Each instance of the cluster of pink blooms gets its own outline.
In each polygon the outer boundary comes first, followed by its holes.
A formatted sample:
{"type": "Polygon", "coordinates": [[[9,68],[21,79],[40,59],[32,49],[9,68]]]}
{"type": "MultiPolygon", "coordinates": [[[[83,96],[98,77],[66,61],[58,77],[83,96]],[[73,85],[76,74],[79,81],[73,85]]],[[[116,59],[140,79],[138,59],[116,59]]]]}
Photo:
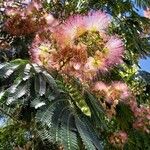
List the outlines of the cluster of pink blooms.
{"type": "Polygon", "coordinates": [[[111,117],[116,114],[116,107],[120,101],[129,106],[135,118],[135,122],[133,124],[133,128],[145,132],[149,134],[150,132],[150,107],[146,106],[148,107],[141,105],[139,107],[135,98],[130,90],[126,84],[121,82],[115,82],[109,85],[106,84],[102,82],[96,82],[93,87],[92,89],[93,91],[97,96],[100,100],[99,101],[105,109],[108,116],[111,117]]]}
{"type": "Polygon", "coordinates": [[[138,130],[145,132],[149,134],[150,132],[150,107],[148,107],[140,106],[140,108],[136,108],[138,109],[134,112],[136,119],[134,123],[133,122],[133,127],[138,130]]]}
{"type": "Polygon", "coordinates": [[[28,35],[34,33],[47,26],[51,25],[52,21],[53,18],[51,14],[46,13],[46,12],[42,7],[42,5],[40,1],[38,0],[34,0],[27,3],[28,4],[20,5],[16,6],[14,1],[8,1],[6,0],[5,4],[4,2],[5,13],[8,18],[5,22],[5,23],[4,27],[6,31],[15,36],[23,36],[28,35]]]}
{"type": "Polygon", "coordinates": [[[67,19],[62,23],[57,24],[49,33],[49,39],[45,38],[43,41],[40,37],[43,33],[38,33],[33,43],[30,51],[33,62],[40,64],[38,65],[43,65],[50,70],[56,69],[60,72],[77,78],[83,82],[87,82],[91,81],[96,74],[100,70],[104,72],[116,65],[120,64],[122,62],[122,58],[124,51],[124,45],[121,39],[115,35],[111,35],[113,36],[108,35],[108,29],[110,22],[110,17],[106,13],[99,11],[93,11],[95,12],[90,12],[86,15],[76,15],[72,16],[67,19]]]}
{"type": "Polygon", "coordinates": [[[148,107],[141,105],[140,106],[140,107],[135,108],[134,113],[133,111],[135,118],[135,123],[134,121],[133,126],[134,128],[143,132],[145,132],[149,134],[150,132],[150,107],[146,106],[148,107]]]}
{"type": "Polygon", "coordinates": [[[149,134],[150,132],[150,107],[145,105],[142,105],[138,106],[137,102],[134,96],[132,95],[125,101],[125,105],[126,103],[130,108],[133,113],[133,114],[135,118],[135,120],[133,124],[133,128],[134,128],[143,132],[145,132],[149,134]]]}
{"type": "Polygon", "coordinates": [[[109,141],[114,147],[123,148],[123,146],[127,143],[128,139],[128,136],[126,132],[122,131],[119,131],[114,133],[109,137],[109,141]]]}
{"type": "Polygon", "coordinates": [[[100,102],[105,109],[109,117],[111,117],[116,114],[116,108],[117,104],[121,101],[125,103],[126,103],[127,99],[130,97],[131,93],[128,87],[125,83],[119,82],[113,82],[112,84],[108,85],[102,82],[96,82],[93,87],[93,92],[96,93],[97,97],[100,97],[100,102]]]}

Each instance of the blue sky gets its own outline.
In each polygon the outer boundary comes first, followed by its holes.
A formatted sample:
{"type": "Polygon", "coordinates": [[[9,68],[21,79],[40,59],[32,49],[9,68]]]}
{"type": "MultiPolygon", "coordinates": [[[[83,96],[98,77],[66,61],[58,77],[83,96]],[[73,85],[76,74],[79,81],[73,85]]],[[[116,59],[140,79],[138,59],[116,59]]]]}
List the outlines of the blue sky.
{"type": "MultiPolygon", "coordinates": [[[[141,59],[139,62],[139,64],[141,68],[141,70],[144,70],[150,72],[150,57],[145,58],[147,59],[141,59]]],[[[137,12],[141,15],[143,15],[143,10],[142,9],[138,9],[138,11],[137,12]]]]}
{"type": "Polygon", "coordinates": [[[141,70],[144,70],[150,72],[150,57],[146,59],[141,59],[139,64],[141,68],[141,70]]]}

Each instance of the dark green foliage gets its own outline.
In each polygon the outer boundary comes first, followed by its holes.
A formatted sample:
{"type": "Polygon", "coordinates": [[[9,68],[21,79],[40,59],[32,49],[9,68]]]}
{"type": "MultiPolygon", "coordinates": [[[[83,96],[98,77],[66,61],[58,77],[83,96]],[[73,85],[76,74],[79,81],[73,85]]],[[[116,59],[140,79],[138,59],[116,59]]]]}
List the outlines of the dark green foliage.
{"type": "Polygon", "coordinates": [[[129,135],[130,139],[128,143],[128,144],[125,145],[125,150],[132,150],[130,149],[137,150],[149,150],[150,148],[150,136],[149,134],[145,134],[140,132],[138,132],[134,130],[135,131],[130,132],[129,135]]]}
{"type": "MultiPolygon", "coordinates": [[[[83,97],[78,95],[79,91],[75,88],[71,87],[60,81],[55,82],[54,78],[46,71],[35,64],[31,64],[24,60],[19,59],[8,63],[1,64],[0,72],[1,72],[0,80],[3,85],[1,92],[1,97],[0,99],[1,103],[0,107],[2,107],[4,113],[9,114],[9,117],[22,124],[23,123],[30,128],[30,124],[35,124],[35,128],[33,125],[32,129],[35,135],[43,140],[47,140],[51,142],[55,141],[63,145],[64,148],[72,150],[75,149],[80,149],[78,145],[79,141],[78,136],[80,136],[85,148],[90,149],[102,149],[102,148],[99,136],[94,129],[88,120],[89,117],[85,115],[81,107],[87,107],[86,102],[83,97]],[[4,82],[9,79],[11,84],[4,82]],[[36,116],[34,121],[32,119],[36,116]],[[13,77],[15,73],[15,78],[13,77]]],[[[100,108],[98,110],[99,114],[102,112],[100,108]]],[[[94,103],[96,106],[96,100],[94,103]]],[[[88,107],[87,110],[90,111],[88,107]]]]}
{"type": "Polygon", "coordinates": [[[22,128],[20,128],[18,124],[9,124],[11,125],[7,125],[7,126],[0,129],[0,150],[5,150],[3,149],[10,150],[11,150],[17,145],[23,146],[27,141],[25,140],[29,140],[24,137],[25,136],[25,132],[27,132],[22,128]]]}

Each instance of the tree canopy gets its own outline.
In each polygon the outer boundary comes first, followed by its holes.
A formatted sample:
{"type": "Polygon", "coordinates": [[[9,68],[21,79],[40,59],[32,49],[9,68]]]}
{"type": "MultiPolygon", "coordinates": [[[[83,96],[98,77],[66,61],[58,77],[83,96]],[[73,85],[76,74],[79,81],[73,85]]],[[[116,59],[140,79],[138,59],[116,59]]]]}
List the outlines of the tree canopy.
{"type": "Polygon", "coordinates": [[[150,53],[150,1],[148,0],[45,0],[0,0],[0,101],[0,117],[5,119],[5,123],[0,127],[0,150],[101,150],[146,150],[150,149],[150,73],[145,71],[140,71],[139,59],[149,57],[150,53]],[[144,11],[144,16],[139,13],[140,9],[144,11]]]}

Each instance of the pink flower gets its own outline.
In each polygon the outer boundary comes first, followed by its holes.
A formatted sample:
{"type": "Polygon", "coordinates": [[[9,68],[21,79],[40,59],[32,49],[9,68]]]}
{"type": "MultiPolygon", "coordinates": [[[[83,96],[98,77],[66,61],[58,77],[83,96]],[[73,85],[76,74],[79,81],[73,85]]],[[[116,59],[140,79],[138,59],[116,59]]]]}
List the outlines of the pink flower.
{"type": "Polygon", "coordinates": [[[109,138],[109,141],[113,146],[123,148],[123,147],[125,144],[126,142],[127,144],[128,137],[127,133],[123,131],[118,131],[120,132],[116,132],[112,134],[109,138]]]}
{"type": "Polygon", "coordinates": [[[21,36],[28,35],[34,33],[38,30],[39,26],[30,18],[24,17],[26,16],[22,17],[21,15],[23,14],[19,13],[21,14],[17,14],[14,16],[11,17],[13,18],[8,18],[5,23],[4,26],[5,30],[9,33],[15,36],[21,36]]]}
{"type": "Polygon", "coordinates": [[[116,65],[121,63],[122,62],[122,58],[124,51],[124,45],[121,39],[118,38],[114,36],[111,36],[107,43],[106,44],[104,48],[104,52],[106,53],[106,64],[108,67],[116,65]]]}
{"type": "Polygon", "coordinates": [[[140,107],[138,107],[133,111],[135,118],[135,122],[133,123],[133,127],[138,130],[140,130],[149,134],[150,132],[150,107],[145,107],[147,106],[140,105],[140,107]]]}
{"type": "Polygon", "coordinates": [[[107,92],[108,91],[108,87],[104,82],[98,81],[100,82],[96,82],[93,89],[94,91],[107,92]]]}
{"type": "Polygon", "coordinates": [[[54,36],[58,42],[64,46],[69,45],[69,46],[73,44],[74,44],[74,40],[86,32],[90,31],[94,31],[99,32],[100,35],[103,35],[106,29],[107,29],[110,22],[108,15],[106,15],[106,13],[100,11],[97,11],[93,12],[89,12],[87,16],[79,15],[75,15],[68,18],[62,25],[57,28],[54,34],[54,36]]]}
{"type": "Polygon", "coordinates": [[[5,9],[5,14],[10,17],[10,16],[14,16],[18,14],[19,12],[19,10],[12,7],[7,7],[9,8],[5,9]]]}
{"type": "Polygon", "coordinates": [[[68,18],[65,22],[56,29],[54,33],[54,37],[56,38],[56,41],[64,47],[65,46],[72,46],[74,42],[75,38],[79,37],[79,36],[85,32],[85,28],[83,22],[84,24],[83,20],[83,16],[79,15],[74,15],[76,16],[72,16],[68,18]]]}
{"type": "Polygon", "coordinates": [[[77,70],[79,70],[81,68],[81,64],[77,62],[72,64],[74,69],[77,70]]]}
{"type": "Polygon", "coordinates": [[[134,114],[136,117],[138,114],[138,110],[137,112],[138,106],[136,99],[132,98],[134,99],[129,99],[129,101],[125,104],[129,105],[129,106],[131,110],[134,114]]]}
{"type": "Polygon", "coordinates": [[[37,63],[39,65],[43,65],[47,66],[48,64],[50,65],[49,61],[50,62],[54,61],[51,59],[53,59],[52,55],[56,53],[55,49],[52,48],[52,43],[49,42],[51,41],[44,39],[43,40],[40,36],[40,35],[37,34],[30,48],[30,53],[29,51],[31,58],[32,62],[37,63]]]}
{"type": "Polygon", "coordinates": [[[50,14],[45,14],[44,18],[45,18],[47,24],[50,25],[55,21],[55,18],[50,14]]]}
{"type": "Polygon", "coordinates": [[[4,3],[4,7],[10,7],[14,6],[14,0],[5,0],[4,3]]]}
{"type": "Polygon", "coordinates": [[[111,87],[112,91],[116,92],[114,91],[118,92],[117,91],[121,94],[119,94],[121,99],[125,99],[129,97],[131,94],[130,94],[128,86],[124,83],[120,82],[113,82],[111,85],[111,87]]]}
{"type": "Polygon", "coordinates": [[[93,72],[95,72],[95,75],[97,71],[100,70],[104,71],[106,69],[105,66],[105,59],[103,55],[104,54],[99,51],[96,51],[94,56],[93,57],[89,57],[87,60],[87,64],[86,62],[85,67],[86,71],[93,72]]]}
{"type": "Polygon", "coordinates": [[[37,0],[32,0],[34,1],[30,1],[27,6],[26,11],[27,14],[29,15],[33,13],[33,12],[40,11],[40,10],[42,7],[42,6],[41,2],[37,0]]]}
{"type": "Polygon", "coordinates": [[[108,15],[105,13],[101,11],[92,11],[94,12],[89,12],[87,16],[84,16],[84,19],[86,30],[91,31],[96,31],[100,32],[100,34],[104,32],[105,32],[105,31],[108,27],[110,23],[110,19],[108,15]]]}
{"type": "MultiPolygon", "coordinates": [[[[102,104],[107,113],[108,116],[109,114],[109,117],[113,117],[111,116],[116,114],[116,112],[115,110],[120,100],[125,100],[127,101],[123,101],[127,104],[129,103],[127,98],[130,98],[131,94],[129,90],[129,89],[125,83],[119,82],[115,82],[109,85],[106,84],[100,81],[98,82],[96,82],[92,88],[92,90],[99,98],[99,96],[103,98],[99,101],[103,103],[102,104]],[[107,105],[109,105],[109,110],[107,106],[107,105]]],[[[134,109],[138,108],[136,106],[138,105],[134,106],[134,109]]]]}
{"type": "MultiPolygon", "coordinates": [[[[111,67],[121,62],[124,48],[123,47],[123,42],[118,38],[114,36],[111,37],[106,34],[110,22],[110,18],[104,12],[98,11],[90,12],[87,16],[83,15],[75,15],[70,17],[63,23],[59,24],[57,20],[50,14],[45,13],[42,18],[39,17],[42,23],[40,25],[37,32],[42,37],[37,37],[33,43],[30,52],[33,62],[46,66],[49,65],[51,69],[53,65],[58,70],[60,66],[60,72],[63,74],[67,74],[75,77],[79,77],[83,81],[90,82],[97,73],[98,71],[105,72],[111,67]],[[43,27],[41,30],[41,25],[43,27]]],[[[35,2],[31,8],[36,11],[38,11],[38,4],[35,2]]],[[[122,96],[126,98],[125,92],[122,92],[122,96]]]]}
{"type": "Polygon", "coordinates": [[[150,20],[150,8],[146,8],[148,9],[144,10],[144,17],[149,18],[150,20]]]}
{"type": "Polygon", "coordinates": [[[59,71],[60,69],[60,65],[58,61],[56,60],[55,59],[54,55],[52,54],[48,56],[47,65],[45,65],[47,69],[51,71],[51,70],[55,70],[59,71]]]}
{"type": "Polygon", "coordinates": [[[86,71],[88,71],[92,72],[98,70],[99,66],[100,66],[101,62],[100,60],[96,59],[93,57],[89,57],[86,64],[85,63],[85,67],[86,71]]]}

